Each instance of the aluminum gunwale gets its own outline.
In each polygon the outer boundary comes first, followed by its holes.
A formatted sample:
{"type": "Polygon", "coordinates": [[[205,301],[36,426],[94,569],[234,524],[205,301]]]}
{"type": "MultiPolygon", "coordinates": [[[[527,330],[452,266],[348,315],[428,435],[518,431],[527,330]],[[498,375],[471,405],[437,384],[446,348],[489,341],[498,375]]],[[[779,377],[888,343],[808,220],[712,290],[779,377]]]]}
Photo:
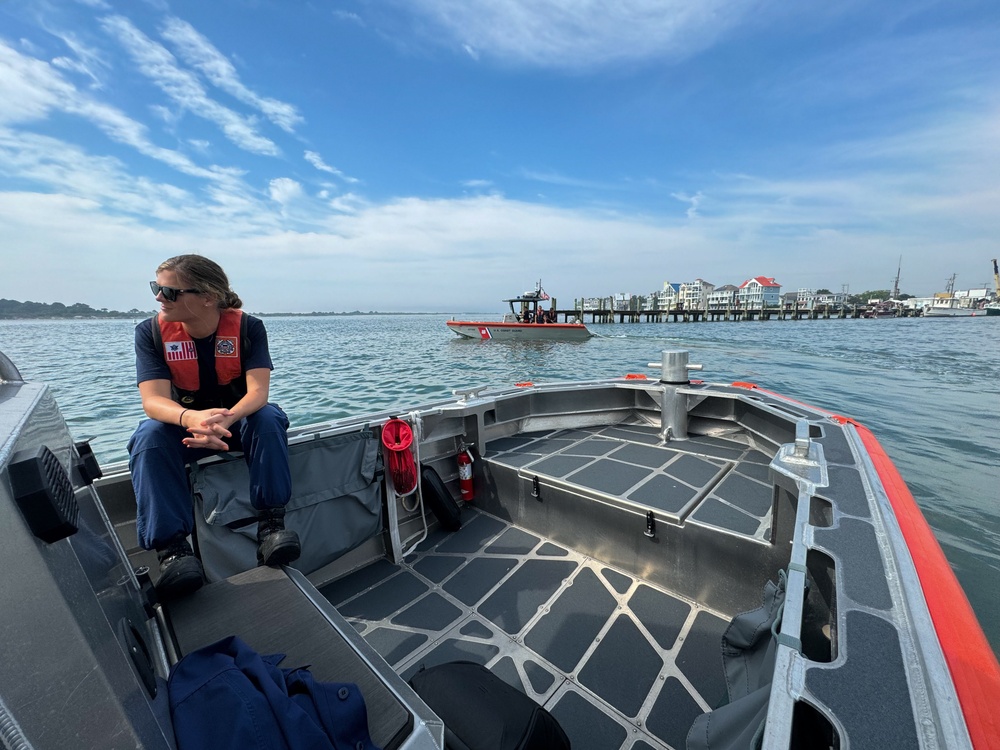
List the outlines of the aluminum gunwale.
{"type": "Polygon", "coordinates": [[[1000,692],[1000,666],[957,579],[931,529],[898,471],[872,432],[859,422],[841,417],[854,431],[865,465],[878,479],[882,493],[876,493],[887,533],[893,535],[895,556],[910,613],[920,627],[932,631],[936,637],[919,643],[925,667],[930,674],[929,687],[936,699],[936,706],[956,736],[944,738],[955,741],[966,731],[975,750],[997,750],[1000,746],[1000,718],[995,705],[1000,692]],[[945,679],[952,685],[958,704],[940,690],[945,679]],[[962,716],[955,715],[947,708],[957,709],[962,716]]]}

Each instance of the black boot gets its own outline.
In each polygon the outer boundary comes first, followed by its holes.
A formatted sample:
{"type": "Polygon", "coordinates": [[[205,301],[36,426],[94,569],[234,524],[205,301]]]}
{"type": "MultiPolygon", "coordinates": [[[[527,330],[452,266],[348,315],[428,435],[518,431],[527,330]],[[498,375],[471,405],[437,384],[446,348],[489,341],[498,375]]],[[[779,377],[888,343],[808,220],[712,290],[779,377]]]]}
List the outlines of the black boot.
{"type": "Polygon", "coordinates": [[[299,558],[301,550],[299,539],[296,532],[285,529],[284,521],[285,511],[284,507],[263,510],[258,512],[258,548],[257,552],[258,564],[276,566],[288,564],[299,558]]]}
{"type": "Polygon", "coordinates": [[[159,596],[165,599],[175,598],[189,594],[200,588],[204,583],[204,572],[201,562],[195,557],[191,547],[184,536],[178,536],[169,542],[165,549],[157,551],[160,574],[155,587],[159,596]]]}

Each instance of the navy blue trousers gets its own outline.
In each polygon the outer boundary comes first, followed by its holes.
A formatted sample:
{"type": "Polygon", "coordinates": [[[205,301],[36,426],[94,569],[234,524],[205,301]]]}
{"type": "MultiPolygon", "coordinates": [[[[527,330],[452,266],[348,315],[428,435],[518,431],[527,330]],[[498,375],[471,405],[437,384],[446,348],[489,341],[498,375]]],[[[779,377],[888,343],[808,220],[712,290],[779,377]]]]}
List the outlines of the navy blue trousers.
{"type": "MultiPolygon", "coordinates": [[[[194,525],[192,500],[186,467],[188,463],[218,453],[212,450],[187,448],[181,441],[190,434],[181,426],[148,419],[141,422],[128,443],[129,463],[137,504],[137,530],[139,543],[143,549],[164,549],[169,541],[179,535],[190,535],[194,525]]],[[[269,403],[253,414],[235,423],[229,428],[234,436],[226,441],[231,450],[242,450],[249,470],[250,497],[253,507],[258,510],[285,506],[291,497],[291,481],[288,458],[287,430],[289,426],[288,418],[280,407],[269,403]]]]}

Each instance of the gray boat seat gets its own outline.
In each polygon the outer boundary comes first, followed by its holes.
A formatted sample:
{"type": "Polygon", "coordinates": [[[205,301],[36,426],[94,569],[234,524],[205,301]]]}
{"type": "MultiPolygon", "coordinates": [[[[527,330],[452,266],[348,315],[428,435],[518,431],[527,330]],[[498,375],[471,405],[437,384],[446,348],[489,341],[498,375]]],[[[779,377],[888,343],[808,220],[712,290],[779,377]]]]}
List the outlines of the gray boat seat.
{"type": "Polygon", "coordinates": [[[286,653],[281,668],[308,667],[316,680],[323,682],[352,682],[358,685],[366,704],[370,734],[376,745],[387,750],[398,747],[410,733],[414,724],[413,714],[403,702],[415,694],[297,570],[258,567],[206,586],[188,597],[172,602],[169,609],[169,620],[180,656],[234,634],[260,654],[286,653]]]}
{"type": "MultiPolygon", "coordinates": [[[[299,535],[303,553],[291,566],[309,575],[380,532],[382,528],[381,499],[382,464],[379,453],[379,441],[375,430],[366,428],[359,431],[290,444],[289,461],[293,480],[291,498],[286,507],[285,525],[299,535]]],[[[249,472],[241,453],[221,453],[189,465],[198,552],[209,581],[220,581],[257,565],[256,514],[250,501],[249,472]]]]}

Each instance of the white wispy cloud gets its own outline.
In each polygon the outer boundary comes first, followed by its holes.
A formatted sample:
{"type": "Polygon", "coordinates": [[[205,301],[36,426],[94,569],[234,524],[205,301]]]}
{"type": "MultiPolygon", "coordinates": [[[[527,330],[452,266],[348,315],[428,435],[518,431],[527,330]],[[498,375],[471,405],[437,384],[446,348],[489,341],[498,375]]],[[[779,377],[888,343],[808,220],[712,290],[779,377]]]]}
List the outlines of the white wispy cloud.
{"type": "Polygon", "coordinates": [[[352,12],[336,9],[332,11],[332,15],[336,18],[353,23],[363,27],[366,25],[363,19],[357,14],[352,12]]]}
{"type": "Polygon", "coordinates": [[[154,144],[147,137],[148,130],[145,125],[134,120],[115,108],[97,101],[82,99],[66,105],[65,111],[78,115],[90,121],[107,134],[109,138],[132,147],[137,151],[188,175],[208,179],[218,179],[222,173],[218,168],[205,168],[196,164],[185,155],[175,150],[161,147],[154,144]]]}
{"type": "Polygon", "coordinates": [[[597,0],[435,0],[413,0],[407,7],[433,21],[436,27],[447,32],[452,42],[477,59],[480,54],[520,64],[560,68],[594,68],[611,62],[658,58],[683,58],[705,48],[733,27],[760,12],[766,1],[706,0],[695,2],[684,0],[620,0],[608,3],[597,0]]]}
{"type": "Polygon", "coordinates": [[[250,152],[272,156],[280,155],[280,149],[273,141],[258,133],[252,121],[212,99],[194,74],[181,68],[173,54],[160,44],[146,36],[126,18],[121,16],[104,17],[100,22],[105,31],[123,46],[137,64],[140,71],[146,76],[178,106],[215,124],[233,144],[250,152]]]}
{"type": "Polygon", "coordinates": [[[532,169],[523,169],[518,172],[525,179],[560,186],[607,190],[620,189],[621,185],[579,178],[553,171],[544,171],[532,169]]]}
{"type": "Polygon", "coordinates": [[[747,223],[769,226],[893,228],[897,233],[939,233],[944,226],[952,233],[975,231],[994,234],[997,229],[996,206],[1000,204],[1000,185],[995,176],[1000,173],[1000,105],[945,113],[934,123],[880,137],[859,138],[822,147],[810,156],[808,167],[813,176],[755,175],[727,175],[713,190],[713,198],[725,199],[747,223]]]}
{"type": "MultiPolygon", "coordinates": [[[[159,87],[143,105],[165,121],[183,151],[160,147],[146,125],[105,100],[90,84],[107,77],[113,57],[77,41],[46,62],[42,45],[19,45],[31,58],[0,40],[0,175],[10,178],[0,196],[0,238],[31,263],[5,264],[0,280],[25,298],[75,302],[79,283],[100,267],[102,284],[83,302],[122,309],[149,304],[147,289],[134,298],[126,296],[162,257],[189,249],[204,252],[246,275],[240,293],[265,310],[372,309],[372,289],[402,290],[394,309],[424,309],[494,300],[499,291],[524,287],[523,270],[559,281],[559,296],[651,291],[665,279],[705,278],[720,284],[771,274],[787,287],[883,287],[901,254],[910,293],[934,292],[951,271],[980,282],[978,270],[995,252],[1000,192],[1000,109],[991,88],[974,74],[950,89],[961,106],[916,109],[914,119],[890,118],[884,128],[854,128],[865,137],[831,136],[794,144],[768,144],[774,159],[715,173],[689,166],[681,179],[666,169],[642,189],[581,162],[580,177],[542,169],[522,171],[519,176],[542,184],[593,190],[598,201],[650,192],[681,202],[654,216],[635,208],[597,211],[593,205],[551,205],[486,194],[490,180],[442,181],[465,197],[439,200],[415,195],[376,201],[359,191],[338,195],[332,179],[295,179],[257,170],[266,160],[247,160],[248,173],[194,161],[215,150],[203,131],[183,133],[186,111],[207,119],[249,153],[275,155],[278,147],[258,130],[273,125],[289,133],[303,123],[298,109],[253,91],[223,54],[184,21],[167,21],[164,46],[144,35],[132,22],[116,16],[103,21],[110,38],[120,39],[141,72],[159,87]],[[100,140],[55,129],[56,114],[91,125],[109,139],[195,180],[172,180],[140,158],[127,165],[125,155],[100,140]],[[248,117],[212,99],[213,86],[253,113],[248,117]],[[58,266],[66,280],[36,271],[44,263],[58,266]]],[[[483,58],[562,68],[689,54],[720,37],[748,10],[712,0],[703,8],[632,0],[606,7],[595,0],[490,3],[485,0],[414,0],[457,50],[466,44],[483,58]]],[[[798,103],[811,82],[827,82],[810,101],[836,106],[854,77],[881,68],[876,45],[845,61],[830,57],[795,70],[760,101],[798,103]]],[[[930,49],[929,62],[949,47],[923,39],[892,48],[907,55],[880,63],[892,69],[882,82],[857,81],[865,99],[910,83],[905,62],[930,49]]],[[[302,156],[314,168],[343,182],[357,183],[311,149],[302,156]]],[[[954,50],[968,61],[989,52],[954,50]]]]}
{"type": "Polygon", "coordinates": [[[110,4],[104,0],[76,0],[82,5],[102,11],[107,11],[111,9],[110,4]]]}
{"type": "Polygon", "coordinates": [[[936,113],[943,102],[982,101],[982,97],[992,97],[997,85],[997,45],[995,27],[972,28],[964,26],[941,25],[909,33],[864,35],[796,61],[776,80],[768,80],[760,88],[760,94],[776,106],[817,107],[843,107],[873,100],[879,107],[907,105],[910,117],[936,113]]]}
{"type": "Polygon", "coordinates": [[[95,211],[133,214],[165,221],[185,220],[186,211],[196,205],[195,197],[169,184],[159,184],[131,175],[123,163],[113,157],[93,157],[74,145],[45,136],[0,127],[0,162],[5,165],[4,172],[10,171],[21,179],[45,186],[46,191],[61,193],[69,199],[85,201],[95,211]]]}
{"type": "Polygon", "coordinates": [[[356,214],[368,205],[364,199],[353,193],[346,193],[328,200],[328,205],[335,213],[352,214],[356,214]]]}
{"type": "MultiPolygon", "coordinates": [[[[250,194],[209,186],[207,206],[201,195],[171,194],[169,186],[124,183],[114,164],[81,157],[79,165],[53,165],[53,170],[71,169],[76,181],[91,180],[98,169],[109,184],[97,186],[96,199],[0,194],[0,234],[19,247],[39,247],[38,260],[57,260],[71,280],[86,268],[57,250],[72,241],[63,229],[74,222],[87,228],[87,264],[107,268],[106,289],[130,290],[128,271],[113,260],[138,246],[149,252],[193,246],[224,264],[242,268],[241,294],[263,310],[368,309],[373,288],[407,290],[392,309],[441,309],[442,301],[478,309],[501,289],[521,287],[523,268],[546,279],[559,279],[559,296],[593,296],[618,292],[649,293],[665,280],[704,278],[716,284],[737,283],[756,275],[776,276],[786,288],[851,285],[855,288],[882,288],[902,254],[908,292],[935,292],[945,272],[974,273],[982,264],[955,256],[953,240],[918,225],[887,228],[855,217],[854,206],[872,200],[871,213],[898,208],[902,195],[879,195],[876,185],[850,191],[850,185],[821,181],[777,181],[745,176],[722,176],[710,188],[714,212],[693,221],[549,206],[494,196],[433,200],[414,197],[373,204],[349,193],[329,200],[309,231],[295,230],[284,212],[312,210],[298,182],[283,177],[270,182],[271,206],[250,194]],[[154,210],[171,222],[155,226],[115,221],[102,206],[106,197],[147,201],[148,205],[127,207],[132,211],[154,210]],[[62,212],[56,227],[47,218],[48,211],[62,212]],[[339,290],[335,304],[326,296],[330,287],[339,290]],[[460,289],[448,281],[457,274],[464,278],[460,289]],[[640,262],[620,262],[624,253],[640,262]]],[[[21,294],[38,296],[38,276],[23,267],[4,272],[21,294]]],[[[130,309],[144,298],[109,299],[96,293],[84,302],[130,309]]],[[[71,190],[81,195],[93,185],[79,181],[71,190]]],[[[57,288],[46,282],[51,301],[62,299],[57,288]]],[[[53,145],[41,142],[39,152],[53,145]]]]}
{"type": "Polygon", "coordinates": [[[79,60],[67,57],[56,57],[51,60],[51,64],[55,67],[71,72],[81,74],[87,76],[92,80],[95,85],[99,83],[98,78],[79,60]]]}
{"type": "Polygon", "coordinates": [[[271,198],[278,203],[285,205],[301,197],[303,194],[302,186],[297,182],[289,178],[277,178],[270,181],[269,186],[269,193],[271,198]]]}
{"type": "Polygon", "coordinates": [[[34,57],[40,57],[42,54],[42,50],[33,42],[29,39],[23,37],[18,40],[18,44],[23,51],[34,57]]]}
{"type": "MultiPolygon", "coordinates": [[[[20,181],[39,186],[43,194],[49,193],[90,206],[93,215],[130,216],[141,222],[173,224],[176,231],[197,227],[194,231],[209,236],[244,235],[272,231],[281,224],[281,218],[264,199],[246,186],[237,174],[220,169],[207,174],[213,179],[196,193],[167,182],[136,174],[116,157],[92,155],[77,145],[43,135],[0,126],[0,175],[15,176],[20,181]]],[[[65,239],[59,239],[53,248],[65,247],[65,239]]],[[[43,226],[46,219],[42,215],[40,221],[43,226]]]]}
{"type": "Polygon", "coordinates": [[[693,195],[681,192],[677,192],[671,193],[671,196],[677,200],[688,204],[689,207],[686,212],[686,216],[690,219],[698,217],[698,208],[704,197],[700,190],[693,195]]]}
{"type": "Polygon", "coordinates": [[[321,155],[314,151],[306,150],[304,153],[305,160],[318,170],[326,172],[334,175],[346,182],[351,183],[356,183],[360,181],[345,174],[340,170],[325,163],[321,155]]]}
{"type": "MultiPolygon", "coordinates": [[[[157,146],[148,138],[148,128],[117,109],[81,92],[69,82],[49,63],[21,54],[0,40],[0,101],[6,103],[0,109],[0,123],[23,125],[44,120],[54,113],[59,112],[77,116],[89,122],[106,134],[112,140],[126,145],[145,155],[188,175],[209,179],[219,179],[224,173],[216,168],[204,168],[194,163],[182,153],[157,146]]],[[[16,140],[8,139],[8,145],[16,140]]]]}
{"type": "Polygon", "coordinates": [[[110,69],[102,51],[80,40],[77,34],[63,31],[56,31],[56,35],[66,46],[72,52],[73,56],[60,56],[52,59],[52,64],[81,74],[91,79],[94,87],[101,88],[103,75],[110,69]]]}
{"type": "Polygon", "coordinates": [[[243,83],[235,67],[211,42],[185,21],[175,17],[170,17],[165,20],[162,34],[165,39],[175,45],[182,59],[189,65],[200,71],[211,83],[244,103],[263,113],[267,118],[287,132],[292,133],[304,120],[294,105],[257,94],[243,83]]]}
{"type": "Polygon", "coordinates": [[[75,88],[67,82],[47,62],[20,53],[0,39],[0,100],[5,104],[0,109],[0,123],[27,123],[44,119],[52,112],[59,109],[59,103],[76,95],[75,88]]]}

